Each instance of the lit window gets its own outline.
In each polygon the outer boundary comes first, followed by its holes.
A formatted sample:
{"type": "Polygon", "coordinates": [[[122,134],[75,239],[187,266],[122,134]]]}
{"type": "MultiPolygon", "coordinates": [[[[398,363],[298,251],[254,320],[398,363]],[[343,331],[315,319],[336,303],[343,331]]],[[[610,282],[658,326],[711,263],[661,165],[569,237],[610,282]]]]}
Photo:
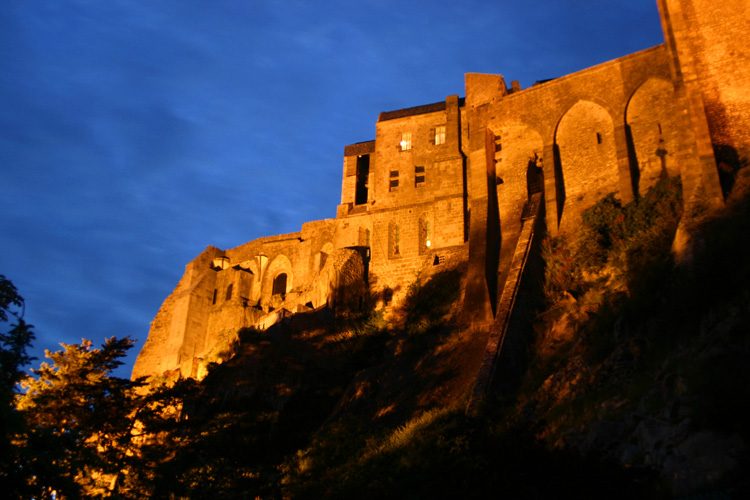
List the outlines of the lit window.
{"type": "Polygon", "coordinates": [[[401,151],[405,151],[413,149],[412,148],[412,134],[410,133],[403,133],[402,136],[401,142],[399,143],[400,149],[401,151]]]}
{"type": "Polygon", "coordinates": [[[420,187],[424,185],[425,183],[425,167],[423,166],[415,166],[415,185],[416,187],[420,187]]]}
{"type": "Polygon", "coordinates": [[[394,191],[398,189],[399,183],[399,171],[390,171],[389,187],[389,191],[394,191]]]}
{"type": "Polygon", "coordinates": [[[434,144],[436,145],[440,145],[445,144],[445,140],[446,128],[445,126],[439,126],[434,129],[435,130],[434,137],[434,144]]]}

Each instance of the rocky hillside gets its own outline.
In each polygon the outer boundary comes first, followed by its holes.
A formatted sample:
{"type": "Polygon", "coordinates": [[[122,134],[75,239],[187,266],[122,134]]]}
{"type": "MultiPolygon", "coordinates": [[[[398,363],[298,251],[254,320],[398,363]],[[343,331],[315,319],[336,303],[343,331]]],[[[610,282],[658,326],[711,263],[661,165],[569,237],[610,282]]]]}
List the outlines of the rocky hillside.
{"type": "Polygon", "coordinates": [[[554,448],[573,450],[583,456],[612,461],[630,469],[655,473],[667,490],[677,497],[715,491],[718,498],[732,498],[748,488],[742,473],[747,469],[749,435],[745,424],[750,420],[750,330],[750,263],[747,253],[750,241],[750,181],[745,170],[724,207],[700,207],[693,213],[681,214],[677,184],[663,183],[641,200],[640,206],[620,207],[613,199],[606,199],[584,214],[585,233],[574,244],[561,239],[546,244],[548,307],[539,317],[537,342],[533,350],[533,363],[516,402],[518,418],[534,430],[535,436],[554,448]],[[673,246],[675,231],[681,233],[682,247],[673,246]]]}
{"type": "Polygon", "coordinates": [[[750,175],[742,169],[725,207],[698,206],[692,213],[682,213],[679,182],[666,179],[637,202],[624,207],[609,196],[584,213],[583,233],[576,239],[562,237],[544,241],[544,304],[539,304],[520,384],[488,399],[478,415],[466,416],[465,408],[487,336],[468,329],[458,320],[463,268],[415,278],[403,308],[387,319],[372,309],[348,313],[324,311],[297,315],[265,332],[241,331],[235,343],[226,347],[234,354],[226,363],[210,367],[209,375],[190,393],[179,437],[162,442],[159,451],[171,458],[161,465],[158,473],[170,478],[169,492],[191,498],[483,498],[502,494],[510,498],[679,498],[708,493],[710,498],[738,498],[746,496],[750,410],[749,320],[750,316],[750,175]]]}

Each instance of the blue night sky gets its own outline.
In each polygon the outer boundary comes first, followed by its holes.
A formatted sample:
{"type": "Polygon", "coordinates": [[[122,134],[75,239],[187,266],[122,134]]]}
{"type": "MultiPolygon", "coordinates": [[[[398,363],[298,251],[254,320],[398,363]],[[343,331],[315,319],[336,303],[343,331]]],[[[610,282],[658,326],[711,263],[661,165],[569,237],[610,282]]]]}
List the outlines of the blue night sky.
{"type": "Polygon", "coordinates": [[[185,265],[208,245],[229,249],[258,237],[297,231],[305,221],[334,217],[339,200],[344,145],[373,139],[379,112],[440,101],[452,94],[464,95],[463,77],[466,72],[498,73],[527,87],[537,80],[559,77],[663,42],[655,0],[398,1],[394,0],[246,1],[150,0],[3,0],[0,15],[0,273],[13,281],[26,301],[26,320],[36,326],[35,367],[44,359],[43,351],[88,338],[99,344],[107,337],[129,335],[138,341],[118,375],[127,377],[158,308],[180,279],[185,265]]]}

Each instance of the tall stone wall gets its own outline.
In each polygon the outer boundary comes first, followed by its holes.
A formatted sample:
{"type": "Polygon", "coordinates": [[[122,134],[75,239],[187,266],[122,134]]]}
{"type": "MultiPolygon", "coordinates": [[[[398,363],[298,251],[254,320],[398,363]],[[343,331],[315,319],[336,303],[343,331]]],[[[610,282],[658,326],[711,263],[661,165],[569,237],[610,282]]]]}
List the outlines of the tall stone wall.
{"type": "Polygon", "coordinates": [[[406,290],[406,284],[415,280],[423,268],[438,266],[455,252],[444,249],[463,245],[465,240],[465,206],[464,161],[460,149],[460,102],[458,96],[449,96],[446,101],[419,107],[381,113],[377,124],[375,142],[348,146],[345,151],[342,203],[349,202],[354,198],[357,157],[362,154],[370,154],[367,202],[339,208],[338,246],[350,246],[356,244],[369,247],[369,281],[372,292],[379,295],[382,303],[397,302],[406,290]]]}
{"type": "Polygon", "coordinates": [[[133,377],[152,375],[178,369],[183,376],[196,376],[200,364],[196,361],[214,348],[216,344],[229,338],[240,328],[253,325],[275,309],[284,308],[294,310],[301,306],[319,307],[326,304],[327,297],[312,288],[313,281],[324,268],[328,255],[334,251],[336,220],[331,219],[305,223],[300,232],[262,238],[225,251],[211,246],[188,264],[184,275],[177,287],[165,301],[152,324],[148,339],[134,366],[133,377]],[[274,290],[274,283],[282,273],[286,277],[283,291],[274,290]]]}
{"type": "MultiPolygon", "coordinates": [[[[659,123],[668,142],[665,147],[676,165],[678,156],[692,154],[687,148],[675,143],[673,136],[680,127],[675,121],[674,108],[680,108],[672,89],[668,52],[662,45],[506,95],[498,95],[486,101],[467,101],[474,109],[468,128],[478,134],[485,128],[492,130],[499,150],[495,152],[496,170],[502,182],[498,191],[498,203],[501,208],[501,233],[514,233],[517,220],[506,220],[510,213],[505,198],[518,199],[526,184],[520,182],[514,195],[504,177],[524,176],[530,159],[536,154],[542,166],[548,229],[554,234],[574,228],[578,215],[600,195],[613,191],[625,202],[632,200],[635,194],[653,184],[653,174],[650,170],[656,150],[645,152],[650,143],[659,143],[659,123]],[[630,114],[637,126],[630,126],[627,119],[629,106],[634,95],[638,111],[630,114]],[[641,178],[649,181],[639,186],[641,178]]],[[[491,92],[471,91],[476,86],[496,86],[493,81],[486,82],[467,74],[467,96],[492,96],[491,92]]],[[[480,154],[470,161],[470,175],[484,175],[486,154],[480,154]]]]}
{"type": "MultiPolygon", "coordinates": [[[[164,302],[152,323],[148,338],[135,363],[133,371],[133,377],[156,375],[169,370],[179,369],[185,360],[191,361],[195,353],[203,349],[204,338],[202,325],[208,320],[202,299],[213,290],[211,262],[222,253],[220,249],[210,246],[186,266],[185,273],[173,292],[164,302]]],[[[187,374],[190,374],[190,368],[186,367],[187,374]]]]}
{"type": "Polygon", "coordinates": [[[381,308],[397,305],[413,280],[450,266],[465,270],[464,312],[467,320],[479,327],[492,323],[532,195],[542,194],[547,232],[553,235],[577,232],[581,212],[610,192],[627,204],[665,176],[680,174],[688,204],[700,192],[717,201],[721,196],[716,158],[728,176],[750,156],[750,4],[745,0],[658,0],[667,43],[524,89],[514,84],[508,90],[502,75],[466,74],[466,99],[451,95],[441,102],[379,114],[375,140],[345,146],[341,198],[336,218],[305,223],[300,232],[262,238],[225,251],[210,246],[188,265],[180,283],[162,305],[133,371],[134,377],[178,369],[183,375],[196,376],[196,362],[238,327],[269,323],[269,313],[332,306],[338,303],[357,304],[367,292],[378,295],[381,308]]]}
{"type": "Polygon", "coordinates": [[[672,52],[675,78],[682,80],[687,87],[692,99],[700,100],[708,123],[710,139],[718,161],[727,163],[731,167],[736,167],[741,159],[750,159],[750,80],[750,3],[745,0],[658,0],[666,38],[672,52]]]}

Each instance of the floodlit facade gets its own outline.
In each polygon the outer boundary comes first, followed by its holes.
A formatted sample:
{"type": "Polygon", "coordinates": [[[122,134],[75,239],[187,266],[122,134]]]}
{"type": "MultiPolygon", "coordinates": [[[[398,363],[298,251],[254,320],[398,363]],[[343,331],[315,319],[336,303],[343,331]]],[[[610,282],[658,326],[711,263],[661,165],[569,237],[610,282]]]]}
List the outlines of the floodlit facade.
{"type": "Polygon", "coordinates": [[[211,354],[241,327],[252,326],[263,329],[294,313],[322,309],[359,308],[371,294],[379,307],[390,309],[402,299],[410,282],[444,269],[458,268],[465,273],[464,313],[476,327],[491,323],[534,196],[542,201],[539,213],[551,235],[575,233],[582,211],[612,191],[625,203],[634,199],[663,177],[680,175],[688,205],[698,196],[720,202],[734,172],[750,155],[750,5],[744,0],[658,0],[666,43],[522,90],[516,81],[508,86],[501,75],[466,74],[465,97],[449,96],[443,101],[379,114],[375,139],[344,147],[341,201],[335,218],[305,223],[297,233],[261,238],[226,251],[210,246],[187,265],[184,276],[158,312],[133,371],[134,378],[179,370],[183,376],[200,377],[211,354]]]}

